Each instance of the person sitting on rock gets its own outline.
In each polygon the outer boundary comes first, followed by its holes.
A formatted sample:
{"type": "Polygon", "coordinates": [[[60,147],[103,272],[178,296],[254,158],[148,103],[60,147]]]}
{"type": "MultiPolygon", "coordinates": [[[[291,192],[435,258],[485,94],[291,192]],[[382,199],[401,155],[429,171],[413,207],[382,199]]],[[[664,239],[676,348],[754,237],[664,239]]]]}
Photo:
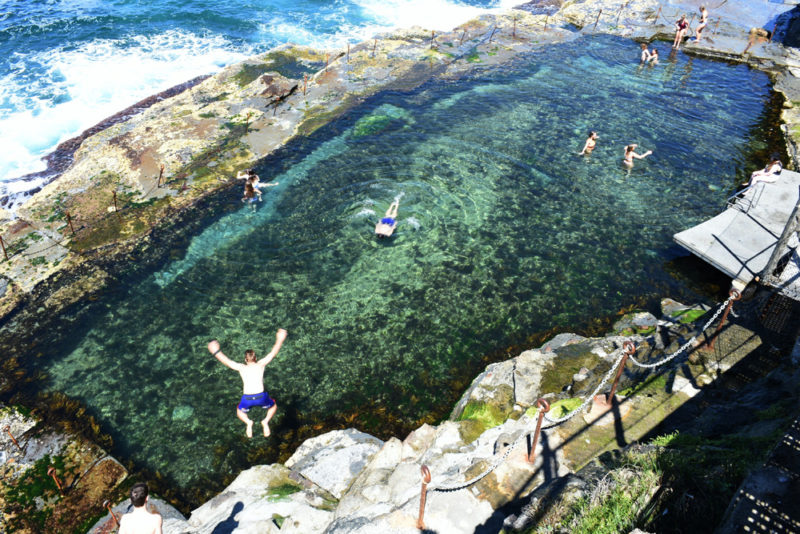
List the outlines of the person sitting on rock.
{"type": "Polygon", "coordinates": [[[679,49],[685,35],[689,27],[685,14],[683,14],[680,19],[676,22],[675,27],[676,30],[674,42],[672,48],[679,49]]]}
{"type": "Polygon", "coordinates": [[[120,520],[119,534],[162,534],[162,518],[160,514],[148,512],[146,504],[149,500],[148,496],[149,492],[146,484],[141,482],[133,485],[130,491],[130,497],[134,510],[123,515],[120,520]]]}

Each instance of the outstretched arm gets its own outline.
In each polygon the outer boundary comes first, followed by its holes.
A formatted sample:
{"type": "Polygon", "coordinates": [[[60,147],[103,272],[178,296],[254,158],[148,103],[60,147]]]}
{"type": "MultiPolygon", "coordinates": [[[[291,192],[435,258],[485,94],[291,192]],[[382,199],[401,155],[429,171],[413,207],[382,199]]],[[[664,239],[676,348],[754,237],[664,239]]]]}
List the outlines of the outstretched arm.
{"type": "Polygon", "coordinates": [[[244,366],[241,364],[233,361],[226,356],[221,350],[219,342],[217,340],[213,340],[208,343],[207,347],[210,353],[218,360],[223,364],[228,367],[235,370],[239,370],[244,366]]]}
{"type": "Polygon", "coordinates": [[[648,151],[643,154],[632,153],[632,156],[637,159],[643,159],[648,156],[652,154],[652,151],[648,151]]]}
{"type": "Polygon", "coordinates": [[[278,353],[283,343],[287,336],[287,331],[284,329],[279,329],[276,334],[276,340],[269,354],[268,354],[257,362],[260,365],[265,366],[272,361],[278,353]]]}

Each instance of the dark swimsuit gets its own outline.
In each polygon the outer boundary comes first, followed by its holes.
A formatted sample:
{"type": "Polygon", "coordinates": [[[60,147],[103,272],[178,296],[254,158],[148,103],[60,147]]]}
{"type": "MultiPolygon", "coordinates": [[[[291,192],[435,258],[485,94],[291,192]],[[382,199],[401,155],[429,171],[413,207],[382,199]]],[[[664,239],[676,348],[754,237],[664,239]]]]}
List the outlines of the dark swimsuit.
{"type": "Polygon", "coordinates": [[[268,394],[266,391],[256,394],[243,395],[240,402],[237,407],[240,410],[244,412],[248,412],[250,408],[260,406],[267,409],[273,406],[275,402],[268,394]]]}

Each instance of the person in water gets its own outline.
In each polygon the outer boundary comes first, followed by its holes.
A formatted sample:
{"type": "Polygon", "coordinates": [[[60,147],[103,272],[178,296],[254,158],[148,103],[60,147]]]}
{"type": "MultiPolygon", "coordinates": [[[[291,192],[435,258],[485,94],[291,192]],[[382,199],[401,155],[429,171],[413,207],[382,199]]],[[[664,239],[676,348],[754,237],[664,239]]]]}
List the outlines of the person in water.
{"type": "Polygon", "coordinates": [[[375,233],[378,238],[390,237],[397,225],[397,217],[399,206],[399,200],[396,200],[391,203],[384,216],[375,226],[375,233]]]}
{"type": "Polygon", "coordinates": [[[686,15],[684,13],[676,23],[675,26],[676,31],[675,35],[675,39],[672,48],[679,49],[679,48],[688,29],[689,25],[686,19],[686,15]]]}
{"type": "Polygon", "coordinates": [[[651,59],[651,54],[648,49],[647,44],[648,43],[641,43],[640,47],[641,49],[641,57],[640,61],[642,64],[647,62],[651,59]]]}
{"type": "Polygon", "coordinates": [[[162,534],[162,516],[157,513],[152,513],[148,511],[146,505],[149,499],[148,495],[149,493],[147,485],[141,482],[133,485],[130,491],[130,497],[134,510],[123,515],[120,519],[119,530],[119,534],[162,534]]]}
{"type": "Polygon", "coordinates": [[[654,48],[650,53],[649,64],[654,65],[658,64],[659,57],[658,52],[658,50],[654,48]]]}
{"type": "Polygon", "coordinates": [[[247,414],[251,408],[260,406],[268,410],[266,416],[262,421],[263,433],[265,437],[270,436],[269,422],[277,410],[277,404],[264,389],[263,382],[264,369],[277,355],[287,335],[287,330],[279,329],[276,334],[276,340],[270,352],[263,358],[258,360],[254,351],[250,349],[245,351],[245,364],[234,362],[222,353],[219,342],[215,340],[210,341],[207,347],[214,357],[226,366],[240,373],[243,384],[243,394],[237,408],[237,417],[246,424],[246,434],[249,439],[253,436],[252,430],[254,422],[249,418],[247,414]]]}
{"type": "Polygon", "coordinates": [[[262,192],[260,189],[261,186],[268,187],[272,187],[280,184],[277,182],[262,184],[259,177],[253,169],[247,169],[244,171],[240,171],[237,175],[237,179],[245,179],[245,190],[243,199],[243,202],[248,200],[251,202],[256,202],[256,196],[258,201],[262,201],[262,192]],[[252,191],[248,185],[248,184],[252,187],[252,191]]]}
{"type": "Polygon", "coordinates": [[[699,43],[702,38],[702,31],[707,27],[708,21],[708,12],[705,6],[700,6],[700,20],[698,25],[695,30],[695,38],[694,42],[699,43]]]}
{"type": "Polygon", "coordinates": [[[590,154],[596,146],[596,141],[598,138],[598,134],[594,131],[590,131],[588,137],[585,142],[585,144],[582,150],[578,155],[590,154]]]}
{"type": "Polygon", "coordinates": [[[635,148],[639,145],[635,144],[629,144],[624,149],[624,156],[623,163],[629,168],[633,168],[633,159],[643,159],[653,153],[649,150],[643,154],[639,154],[635,152],[635,148]]]}
{"type": "Polygon", "coordinates": [[[769,183],[773,183],[777,181],[782,170],[782,165],[778,154],[773,154],[770,161],[764,169],[752,173],[749,181],[744,182],[743,185],[749,187],[759,182],[769,183]]]}

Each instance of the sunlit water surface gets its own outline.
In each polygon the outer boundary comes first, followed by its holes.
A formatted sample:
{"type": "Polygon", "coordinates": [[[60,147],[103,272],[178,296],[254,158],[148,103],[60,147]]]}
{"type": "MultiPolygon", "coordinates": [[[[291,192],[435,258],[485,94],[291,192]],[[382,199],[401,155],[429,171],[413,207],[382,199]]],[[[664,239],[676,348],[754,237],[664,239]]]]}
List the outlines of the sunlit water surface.
{"type": "Polygon", "coordinates": [[[381,95],[317,135],[284,151],[284,157],[258,168],[263,179],[280,182],[254,210],[239,203],[239,190],[227,194],[225,208],[162,268],[95,305],[92,314],[76,317],[70,342],[53,345],[41,359],[51,387],[83,400],[114,435],[117,453],[173,477],[179,485],[191,485],[200,476],[234,472],[247,465],[248,452],[279,445],[288,415],[328,414],[360,406],[417,420],[440,401],[447,384],[486,353],[522,340],[530,333],[614,312],[639,296],[693,298],[683,282],[667,273],[665,263],[684,253],[671,242],[671,235],[719,211],[750,153],[764,147],[756,126],[769,94],[768,77],[747,68],[678,56],[655,67],[639,68],[635,42],[599,37],[547,48],[501,70],[455,83],[433,82],[414,92],[381,95]],[[238,376],[208,355],[206,341],[217,337],[228,355],[239,360],[247,347],[266,354],[280,326],[290,335],[278,358],[266,370],[265,383],[279,405],[274,437],[247,442],[234,410],[242,387],[238,376]],[[399,226],[391,241],[375,240],[372,227],[393,199],[400,199],[399,226]],[[629,172],[621,167],[622,146],[633,141],[655,153],[629,172]],[[598,147],[590,157],[576,156],[589,129],[599,130],[598,147]]]}

